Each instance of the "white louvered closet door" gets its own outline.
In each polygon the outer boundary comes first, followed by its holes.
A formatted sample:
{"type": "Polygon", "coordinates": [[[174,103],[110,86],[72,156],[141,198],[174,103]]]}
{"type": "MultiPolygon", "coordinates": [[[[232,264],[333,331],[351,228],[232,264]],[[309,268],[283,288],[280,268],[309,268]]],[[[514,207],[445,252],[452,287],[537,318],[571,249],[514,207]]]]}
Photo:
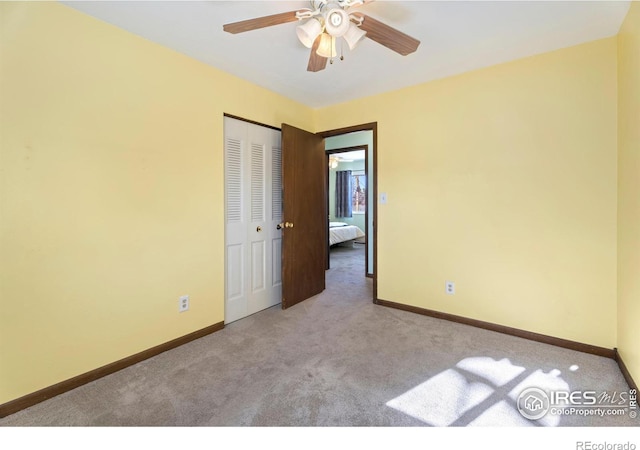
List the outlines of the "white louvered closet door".
{"type": "Polygon", "coordinates": [[[280,132],[272,129],[225,117],[225,267],[225,323],[229,323],[279,303],[281,299],[281,231],[276,227],[282,218],[282,193],[280,132]]]}

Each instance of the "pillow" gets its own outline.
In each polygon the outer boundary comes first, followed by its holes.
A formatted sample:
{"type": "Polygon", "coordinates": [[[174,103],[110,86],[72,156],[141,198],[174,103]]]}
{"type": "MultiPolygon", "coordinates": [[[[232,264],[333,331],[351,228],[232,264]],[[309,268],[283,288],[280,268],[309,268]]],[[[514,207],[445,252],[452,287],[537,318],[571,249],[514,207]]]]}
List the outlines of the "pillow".
{"type": "Polygon", "coordinates": [[[330,229],[331,228],[340,227],[348,226],[348,224],[343,222],[329,222],[330,229]]]}

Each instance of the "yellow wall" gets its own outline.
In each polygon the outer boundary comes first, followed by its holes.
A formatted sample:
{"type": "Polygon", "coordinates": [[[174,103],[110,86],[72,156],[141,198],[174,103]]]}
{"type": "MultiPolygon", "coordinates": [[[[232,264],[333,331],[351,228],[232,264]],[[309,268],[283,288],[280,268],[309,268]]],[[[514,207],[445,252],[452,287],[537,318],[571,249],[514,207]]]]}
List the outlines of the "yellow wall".
{"type": "Polygon", "coordinates": [[[640,3],[633,1],[618,38],[618,134],[619,149],[618,158],[618,327],[618,350],[637,384],[640,380],[640,188],[640,3]]]}
{"type": "Polygon", "coordinates": [[[313,129],[313,110],[73,10],[55,3],[0,3],[0,382],[0,404],[223,320],[224,295],[223,150],[223,112],[230,113],[277,126],[283,121],[306,129],[313,129]],[[178,314],[178,296],[191,295],[191,311],[178,314]]]}
{"type": "Polygon", "coordinates": [[[609,38],[393,92],[318,110],[316,122],[319,131],[374,121],[378,122],[378,192],[388,194],[388,203],[378,207],[378,298],[450,313],[609,348],[616,347],[616,294],[617,96],[616,38],[609,38]],[[445,295],[445,280],[456,282],[456,295],[445,295]]]}

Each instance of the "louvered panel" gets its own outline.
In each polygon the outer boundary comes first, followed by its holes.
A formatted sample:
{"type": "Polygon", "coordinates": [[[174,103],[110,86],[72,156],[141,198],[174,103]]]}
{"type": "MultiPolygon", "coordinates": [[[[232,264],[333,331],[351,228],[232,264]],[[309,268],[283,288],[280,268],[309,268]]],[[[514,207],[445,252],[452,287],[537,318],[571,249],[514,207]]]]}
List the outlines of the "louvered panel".
{"type": "Polygon", "coordinates": [[[264,145],[260,144],[252,144],[251,149],[251,216],[252,222],[260,222],[264,221],[265,200],[264,198],[265,194],[264,153],[264,145]]]}
{"type": "Polygon", "coordinates": [[[273,147],[272,152],[272,220],[280,222],[282,219],[282,156],[280,148],[273,147]]]}
{"type": "Polygon", "coordinates": [[[227,222],[242,222],[242,149],[241,141],[237,139],[229,138],[226,141],[226,166],[225,170],[226,182],[226,194],[227,222]]]}

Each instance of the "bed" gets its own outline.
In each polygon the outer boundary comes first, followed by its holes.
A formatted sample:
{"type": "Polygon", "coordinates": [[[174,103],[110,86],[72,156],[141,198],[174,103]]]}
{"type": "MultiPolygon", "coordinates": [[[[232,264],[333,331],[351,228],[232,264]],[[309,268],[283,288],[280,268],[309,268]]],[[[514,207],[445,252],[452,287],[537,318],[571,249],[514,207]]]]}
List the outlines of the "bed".
{"type": "Polygon", "coordinates": [[[353,244],[353,242],[364,242],[365,234],[359,227],[342,222],[329,222],[329,240],[330,246],[336,245],[344,243],[349,244],[353,244]]]}

